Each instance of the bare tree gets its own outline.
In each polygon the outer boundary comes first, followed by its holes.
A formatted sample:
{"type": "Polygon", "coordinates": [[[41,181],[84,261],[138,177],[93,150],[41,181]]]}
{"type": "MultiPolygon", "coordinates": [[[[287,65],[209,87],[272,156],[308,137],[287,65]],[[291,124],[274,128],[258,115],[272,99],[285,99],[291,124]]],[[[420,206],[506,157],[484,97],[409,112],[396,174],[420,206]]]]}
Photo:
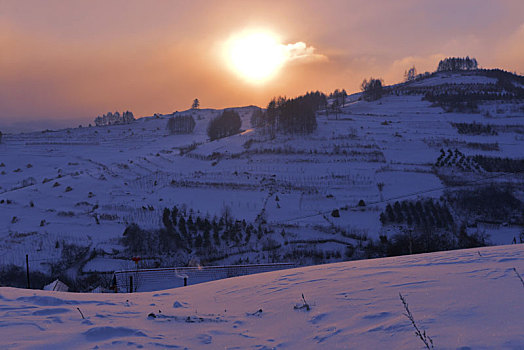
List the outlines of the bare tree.
{"type": "Polygon", "coordinates": [[[415,80],[417,74],[417,70],[416,70],[415,66],[412,66],[409,70],[405,71],[404,76],[406,82],[415,80]]]}
{"type": "Polygon", "coordinates": [[[383,83],[382,79],[378,79],[370,78],[369,82],[365,78],[361,85],[361,88],[363,92],[363,96],[365,100],[370,101],[372,101],[377,100],[381,98],[383,94],[383,83]]]}

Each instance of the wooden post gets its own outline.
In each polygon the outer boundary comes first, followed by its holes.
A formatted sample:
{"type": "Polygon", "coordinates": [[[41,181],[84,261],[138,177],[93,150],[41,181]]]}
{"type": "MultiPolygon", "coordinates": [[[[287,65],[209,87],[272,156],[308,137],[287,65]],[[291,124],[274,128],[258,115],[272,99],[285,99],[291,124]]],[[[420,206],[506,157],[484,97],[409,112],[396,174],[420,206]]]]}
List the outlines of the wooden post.
{"type": "Polygon", "coordinates": [[[119,292],[118,291],[118,289],[116,276],[115,274],[113,277],[113,285],[115,293],[119,292]]]}
{"type": "Polygon", "coordinates": [[[28,254],[26,254],[26,267],[27,283],[27,288],[30,289],[30,280],[28,260],[28,254]]]}
{"type": "Polygon", "coordinates": [[[128,292],[132,293],[133,291],[133,276],[131,276],[129,277],[130,281],[130,291],[128,292]]]}
{"type": "Polygon", "coordinates": [[[409,253],[411,256],[412,252],[412,241],[413,243],[412,236],[412,230],[410,229],[408,230],[409,234],[409,253]]]}

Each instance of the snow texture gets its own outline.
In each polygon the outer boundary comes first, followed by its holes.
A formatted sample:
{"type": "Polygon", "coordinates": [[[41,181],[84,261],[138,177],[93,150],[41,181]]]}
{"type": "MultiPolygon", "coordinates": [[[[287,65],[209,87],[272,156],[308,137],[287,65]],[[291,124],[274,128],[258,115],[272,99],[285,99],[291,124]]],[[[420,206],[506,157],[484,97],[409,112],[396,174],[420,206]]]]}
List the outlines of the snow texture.
{"type": "MultiPolygon", "coordinates": [[[[23,267],[25,254],[29,254],[31,269],[49,272],[49,265],[61,260],[64,243],[96,249],[99,255],[82,267],[84,272],[111,271],[135,267],[128,257],[113,253],[123,249],[119,241],[126,226],[134,222],[145,229],[160,229],[163,209],[184,206],[201,217],[219,215],[228,208],[233,216],[251,222],[262,214],[271,225],[291,225],[285,238],[280,236],[278,226],[273,239],[281,244],[288,243],[291,250],[306,240],[336,239],[342,243],[321,243],[316,247],[344,252],[346,244],[358,245],[357,241],[333,234],[333,225],[357,235],[377,239],[383,232],[379,216],[387,204],[401,199],[439,198],[447,187],[432,169],[441,148],[459,148],[466,156],[478,154],[496,157],[524,158],[524,148],[522,103],[488,103],[482,106],[483,113],[445,113],[418,95],[388,95],[375,102],[358,101],[360,94],[349,96],[339,116],[318,114],[318,128],[312,135],[302,136],[278,135],[274,140],[251,128],[250,117],[255,107],[237,108],[242,120],[243,133],[211,142],[207,138],[206,129],[208,121],[220,114],[220,110],[203,109],[180,112],[176,115],[193,115],[196,125],[193,135],[170,135],[165,126],[171,115],[141,118],[127,125],[79,128],[5,135],[0,146],[0,226],[0,265],[14,264],[23,267]],[[496,135],[461,135],[450,122],[482,123],[508,127],[496,135]],[[322,215],[341,207],[351,208],[335,219],[322,215]],[[477,149],[479,145],[494,144],[494,149],[477,149]],[[366,202],[366,208],[355,208],[361,199],[366,202]]],[[[495,79],[469,74],[443,73],[411,84],[425,86],[448,84],[493,84],[495,79]]],[[[486,230],[493,244],[510,244],[521,227],[505,227],[486,230]]],[[[222,259],[216,264],[233,264],[240,256],[254,263],[271,263],[266,255],[249,253],[222,259]]],[[[476,180],[475,174],[462,173],[462,178],[476,180]]]]}
{"type": "Polygon", "coordinates": [[[321,265],[233,278],[159,292],[123,294],[81,294],[0,288],[0,337],[3,349],[58,349],[62,348],[113,349],[127,348],[258,349],[286,348],[291,349],[420,349],[425,345],[416,337],[399,298],[399,292],[405,298],[419,328],[429,334],[437,349],[524,349],[524,305],[522,301],[524,284],[516,274],[524,274],[524,245],[512,245],[321,265]],[[306,300],[311,309],[300,308],[306,300]]]}

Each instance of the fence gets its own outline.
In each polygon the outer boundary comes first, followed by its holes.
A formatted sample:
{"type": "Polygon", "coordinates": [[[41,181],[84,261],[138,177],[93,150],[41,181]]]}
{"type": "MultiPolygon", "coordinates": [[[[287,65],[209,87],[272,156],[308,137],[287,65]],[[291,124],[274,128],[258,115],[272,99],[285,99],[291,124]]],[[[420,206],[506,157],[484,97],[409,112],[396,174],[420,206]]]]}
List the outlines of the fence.
{"type": "Polygon", "coordinates": [[[143,269],[115,271],[113,279],[117,292],[146,292],[174,288],[227,278],[293,268],[298,266],[291,263],[279,263],[277,264],[237,265],[221,266],[191,267],[158,268],[156,269],[143,269]]]}

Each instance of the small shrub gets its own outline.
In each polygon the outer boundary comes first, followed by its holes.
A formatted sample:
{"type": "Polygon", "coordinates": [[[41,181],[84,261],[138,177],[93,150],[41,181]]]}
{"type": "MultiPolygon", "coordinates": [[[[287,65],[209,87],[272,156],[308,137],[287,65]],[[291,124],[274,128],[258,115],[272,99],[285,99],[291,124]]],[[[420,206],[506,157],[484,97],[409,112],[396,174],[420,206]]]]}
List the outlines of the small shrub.
{"type": "Polygon", "coordinates": [[[118,219],[119,218],[118,215],[102,213],[101,215],[100,213],[99,219],[102,220],[113,221],[118,219]]]}
{"type": "Polygon", "coordinates": [[[490,124],[482,124],[474,122],[472,123],[451,123],[452,126],[456,128],[459,134],[474,135],[496,135],[498,134],[495,127],[490,124]]]}

